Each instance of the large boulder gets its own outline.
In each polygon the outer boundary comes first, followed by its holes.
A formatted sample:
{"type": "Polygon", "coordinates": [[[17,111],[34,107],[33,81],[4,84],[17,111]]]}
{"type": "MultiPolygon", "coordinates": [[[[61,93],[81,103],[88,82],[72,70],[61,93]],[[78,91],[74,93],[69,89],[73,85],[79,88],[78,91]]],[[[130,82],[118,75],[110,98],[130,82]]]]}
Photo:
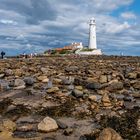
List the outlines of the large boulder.
{"type": "Polygon", "coordinates": [[[50,132],[54,131],[58,129],[58,126],[55,120],[49,117],[47,117],[43,119],[38,125],[38,130],[44,132],[50,132]]]}
{"type": "Polygon", "coordinates": [[[95,140],[123,140],[121,136],[114,130],[110,128],[105,128],[100,134],[98,138],[95,140]]]}

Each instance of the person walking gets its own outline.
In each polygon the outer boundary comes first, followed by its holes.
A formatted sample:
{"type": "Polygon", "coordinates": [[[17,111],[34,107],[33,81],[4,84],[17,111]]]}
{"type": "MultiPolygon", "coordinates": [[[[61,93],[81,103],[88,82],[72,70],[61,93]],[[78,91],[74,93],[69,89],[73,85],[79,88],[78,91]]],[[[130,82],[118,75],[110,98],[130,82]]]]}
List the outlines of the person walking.
{"type": "Polygon", "coordinates": [[[3,60],[5,53],[3,50],[1,53],[1,57],[3,60]]]}

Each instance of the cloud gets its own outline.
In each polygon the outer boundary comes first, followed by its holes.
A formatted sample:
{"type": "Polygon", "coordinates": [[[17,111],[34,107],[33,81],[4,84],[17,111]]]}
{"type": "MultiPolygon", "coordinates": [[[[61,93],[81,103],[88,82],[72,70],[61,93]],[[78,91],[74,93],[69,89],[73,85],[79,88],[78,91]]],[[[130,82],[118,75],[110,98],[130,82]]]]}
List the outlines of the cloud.
{"type": "Polygon", "coordinates": [[[10,50],[13,48],[17,53],[22,52],[25,50],[29,52],[34,51],[43,51],[49,48],[62,47],[67,44],[78,41],[83,42],[83,44],[87,46],[88,42],[88,38],[89,28],[88,22],[91,17],[95,17],[97,22],[97,35],[98,47],[102,49],[106,53],[110,54],[109,50],[110,51],[115,54],[117,54],[113,52],[119,52],[119,50],[124,50],[124,48],[138,47],[140,44],[139,40],[140,32],[140,26],[138,23],[138,19],[134,18],[135,14],[131,12],[124,12],[120,11],[119,16],[113,16],[111,13],[121,9],[126,8],[133,3],[133,0],[124,0],[126,1],[118,0],[72,0],[66,1],[68,0],[19,0],[21,1],[13,0],[1,0],[0,9],[0,26],[0,48],[6,48],[10,50]],[[136,24],[133,23],[135,19],[136,24]],[[16,25],[12,23],[17,23],[16,25]]]}
{"type": "Polygon", "coordinates": [[[11,25],[9,24],[13,25],[17,25],[18,23],[12,20],[1,19],[0,22],[0,23],[4,24],[8,24],[11,25]]]}
{"type": "Polygon", "coordinates": [[[136,19],[136,15],[134,13],[130,12],[125,12],[121,14],[121,17],[125,19],[136,19]]]}

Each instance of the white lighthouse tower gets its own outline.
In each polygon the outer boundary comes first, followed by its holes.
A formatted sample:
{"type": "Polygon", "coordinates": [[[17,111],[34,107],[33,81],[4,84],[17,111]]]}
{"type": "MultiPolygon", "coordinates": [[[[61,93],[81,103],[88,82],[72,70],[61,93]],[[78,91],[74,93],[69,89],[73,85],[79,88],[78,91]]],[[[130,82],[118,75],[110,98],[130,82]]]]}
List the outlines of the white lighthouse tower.
{"type": "Polygon", "coordinates": [[[89,49],[91,49],[96,50],[97,48],[96,35],[96,22],[94,18],[93,17],[90,21],[89,26],[89,49]]]}
{"type": "Polygon", "coordinates": [[[87,50],[82,51],[84,50],[80,49],[75,52],[76,54],[87,55],[102,55],[102,53],[101,49],[97,49],[96,34],[96,22],[94,18],[93,17],[90,21],[89,26],[89,44],[88,49],[90,50],[85,51],[87,50]]]}

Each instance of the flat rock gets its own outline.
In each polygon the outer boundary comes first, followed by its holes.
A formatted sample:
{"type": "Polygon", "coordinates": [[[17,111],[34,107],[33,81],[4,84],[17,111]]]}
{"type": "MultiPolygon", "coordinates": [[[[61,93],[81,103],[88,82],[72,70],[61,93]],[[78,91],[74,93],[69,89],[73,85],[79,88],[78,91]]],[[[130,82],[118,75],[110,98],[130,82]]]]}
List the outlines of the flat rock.
{"type": "Polygon", "coordinates": [[[96,82],[92,83],[90,83],[86,85],[86,88],[89,89],[95,90],[96,89],[100,89],[101,88],[101,84],[96,82]]]}
{"type": "Polygon", "coordinates": [[[25,86],[25,84],[24,80],[20,79],[15,79],[14,86],[16,87],[25,86]]]}
{"type": "Polygon", "coordinates": [[[44,132],[49,132],[54,131],[58,129],[58,126],[55,120],[49,117],[47,117],[43,119],[38,125],[38,130],[44,132]]]}
{"type": "Polygon", "coordinates": [[[100,133],[99,138],[95,139],[98,140],[123,140],[121,136],[114,130],[110,128],[107,128],[105,129],[100,133]]]}
{"type": "Polygon", "coordinates": [[[72,93],[74,96],[78,98],[83,97],[83,93],[84,95],[83,91],[75,89],[74,89],[72,93]]]}

